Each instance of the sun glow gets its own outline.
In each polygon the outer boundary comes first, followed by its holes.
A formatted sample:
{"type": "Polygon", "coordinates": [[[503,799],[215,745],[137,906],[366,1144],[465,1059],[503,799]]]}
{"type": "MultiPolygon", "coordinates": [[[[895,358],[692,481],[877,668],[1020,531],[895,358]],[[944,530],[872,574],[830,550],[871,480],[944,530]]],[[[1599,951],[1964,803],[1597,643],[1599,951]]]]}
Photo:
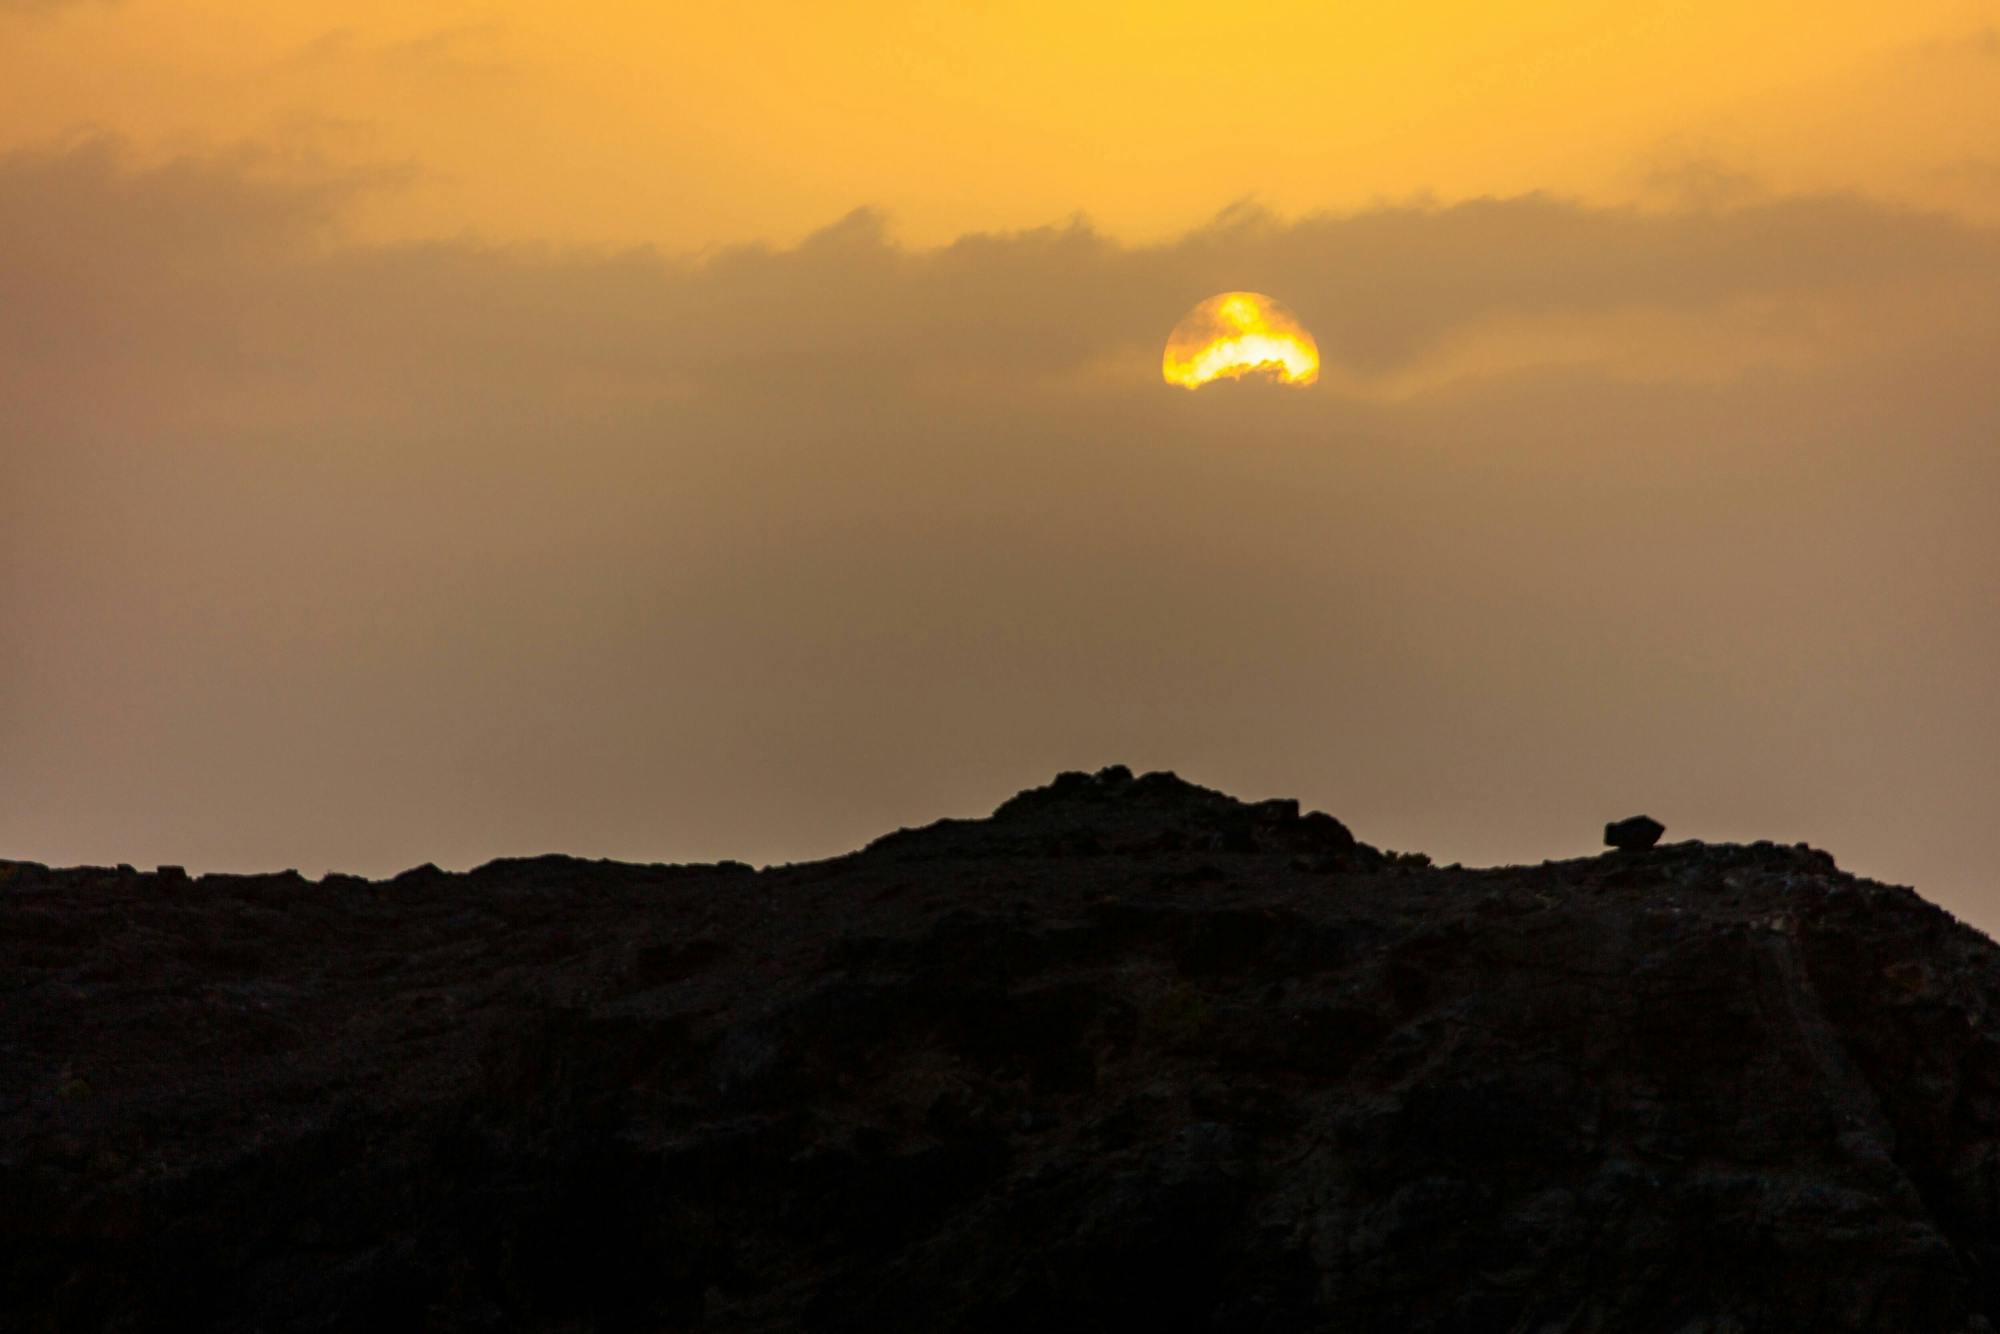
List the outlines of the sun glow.
{"type": "Polygon", "coordinates": [[[1318,379],[1319,355],[1315,340],[1288,308],[1262,293],[1238,291],[1219,294],[1202,301],[1183,317],[1170,334],[1163,358],[1163,377],[1167,383],[1195,389],[1216,380],[1258,376],[1286,385],[1307,386],[1318,379]]]}

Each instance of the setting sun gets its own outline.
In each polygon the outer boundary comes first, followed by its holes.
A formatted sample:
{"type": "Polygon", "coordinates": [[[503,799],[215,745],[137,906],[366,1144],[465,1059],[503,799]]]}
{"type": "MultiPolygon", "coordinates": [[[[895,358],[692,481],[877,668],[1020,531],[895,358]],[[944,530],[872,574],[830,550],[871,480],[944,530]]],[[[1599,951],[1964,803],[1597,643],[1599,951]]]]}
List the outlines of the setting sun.
{"type": "Polygon", "coordinates": [[[1307,386],[1318,379],[1319,355],[1315,340],[1286,306],[1261,293],[1238,291],[1219,294],[1201,302],[1182,318],[1169,336],[1163,359],[1163,377],[1167,383],[1195,389],[1216,380],[1258,376],[1286,385],[1307,386]]]}

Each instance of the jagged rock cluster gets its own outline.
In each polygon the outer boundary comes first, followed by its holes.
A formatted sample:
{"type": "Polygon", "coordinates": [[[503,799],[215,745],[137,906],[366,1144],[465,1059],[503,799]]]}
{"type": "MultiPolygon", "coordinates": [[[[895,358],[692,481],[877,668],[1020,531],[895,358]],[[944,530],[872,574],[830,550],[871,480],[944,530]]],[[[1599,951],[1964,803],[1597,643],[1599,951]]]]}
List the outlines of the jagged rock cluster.
{"type": "Polygon", "coordinates": [[[376,882],[0,867],[0,1328],[29,1330],[951,1330],[1538,1331],[1985,1330],[2000,1293],[2000,953],[1908,890],[1854,879],[1809,848],[1676,844],[1530,868],[1441,869],[1367,848],[1333,818],[1114,768],[1021,794],[990,817],[901,832],[835,861],[781,868],[636,866],[545,857],[376,882]]]}

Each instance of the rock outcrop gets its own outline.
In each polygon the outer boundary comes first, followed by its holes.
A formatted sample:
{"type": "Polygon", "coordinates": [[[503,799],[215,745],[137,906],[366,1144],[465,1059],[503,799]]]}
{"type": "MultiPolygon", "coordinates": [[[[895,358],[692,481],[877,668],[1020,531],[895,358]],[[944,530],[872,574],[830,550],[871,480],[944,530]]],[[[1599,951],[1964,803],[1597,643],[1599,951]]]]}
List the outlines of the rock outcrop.
{"type": "Polygon", "coordinates": [[[1656,845],[1665,832],[1665,826],[1647,815],[1639,815],[1606,824],[1604,832],[1605,845],[1624,851],[1638,851],[1648,849],[1656,845]]]}
{"type": "Polygon", "coordinates": [[[1109,770],[1020,794],[986,820],[940,822],[824,863],[773,868],[625,865],[550,857],[372,881],[0,867],[0,1328],[27,1329],[1538,1331],[1984,1330],[2000,1305],[2000,951],[1910,891],[1854,878],[1806,847],[1673,845],[1526,868],[1441,869],[1365,846],[1337,821],[1284,802],[1242,803],[1171,777],[1109,770]]]}

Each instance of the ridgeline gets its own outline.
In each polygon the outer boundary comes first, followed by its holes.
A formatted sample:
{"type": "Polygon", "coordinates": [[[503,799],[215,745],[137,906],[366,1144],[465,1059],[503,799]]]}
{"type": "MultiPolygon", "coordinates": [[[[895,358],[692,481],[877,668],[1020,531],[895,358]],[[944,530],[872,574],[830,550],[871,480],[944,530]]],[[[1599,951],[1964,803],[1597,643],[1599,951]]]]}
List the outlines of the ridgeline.
{"type": "Polygon", "coordinates": [[[784,867],[632,865],[548,857],[375,881],[0,865],[0,1324],[14,1330],[1405,1331],[1980,1331],[2000,1308],[2000,950],[1912,892],[1851,877],[1807,847],[1671,843],[1539,866],[1463,869],[1369,848],[1332,817],[1115,768],[1019,794],[987,818],[901,831],[840,859],[784,867]]]}

